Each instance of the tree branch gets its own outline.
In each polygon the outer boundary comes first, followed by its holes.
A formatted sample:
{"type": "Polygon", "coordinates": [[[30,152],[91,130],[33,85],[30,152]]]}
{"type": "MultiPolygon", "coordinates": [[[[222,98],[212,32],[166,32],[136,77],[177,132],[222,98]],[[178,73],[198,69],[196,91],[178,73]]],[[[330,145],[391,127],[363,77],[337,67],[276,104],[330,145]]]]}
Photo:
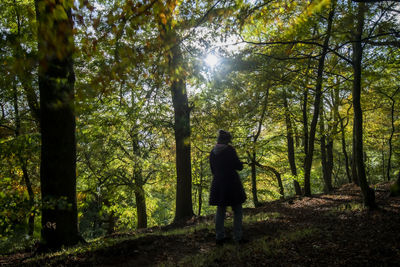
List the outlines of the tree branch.
{"type": "Polygon", "coordinates": [[[378,42],[372,41],[368,41],[365,43],[375,46],[387,46],[400,47],[400,41],[386,41],[378,42]]]}
{"type": "Polygon", "coordinates": [[[0,127],[2,127],[10,130],[14,132],[15,130],[15,129],[6,125],[4,125],[0,124],[0,127]]]}

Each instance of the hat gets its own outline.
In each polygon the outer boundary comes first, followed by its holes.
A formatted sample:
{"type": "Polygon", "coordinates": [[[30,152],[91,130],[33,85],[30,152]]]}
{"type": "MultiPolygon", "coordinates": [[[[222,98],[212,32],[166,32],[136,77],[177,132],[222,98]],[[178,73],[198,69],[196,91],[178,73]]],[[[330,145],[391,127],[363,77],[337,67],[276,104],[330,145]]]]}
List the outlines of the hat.
{"type": "Polygon", "coordinates": [[[218,133],[217,143],[222,144],[226,144],[230,143],[232,139],[232,135],[228,132],[223,130],[219,130],[218,133]]]}

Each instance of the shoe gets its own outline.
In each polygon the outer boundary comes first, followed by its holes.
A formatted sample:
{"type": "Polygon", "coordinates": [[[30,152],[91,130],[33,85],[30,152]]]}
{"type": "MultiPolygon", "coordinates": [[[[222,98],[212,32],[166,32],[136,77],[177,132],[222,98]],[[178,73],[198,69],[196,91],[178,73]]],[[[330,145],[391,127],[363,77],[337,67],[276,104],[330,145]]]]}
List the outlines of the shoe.
{"type": "Polygon", "coordinates": [[[229,240],[230,239],[226,237],[222,239],[216,239],[216,244],[217,246],[221,246],[229,240]]]}
{"type": "Polygon", "coordinates": [[[235,240],[235,243],[239,245],[242,245],[250,242],[250,240],[242,238],[243,239],[237,240],[235,240]]]}

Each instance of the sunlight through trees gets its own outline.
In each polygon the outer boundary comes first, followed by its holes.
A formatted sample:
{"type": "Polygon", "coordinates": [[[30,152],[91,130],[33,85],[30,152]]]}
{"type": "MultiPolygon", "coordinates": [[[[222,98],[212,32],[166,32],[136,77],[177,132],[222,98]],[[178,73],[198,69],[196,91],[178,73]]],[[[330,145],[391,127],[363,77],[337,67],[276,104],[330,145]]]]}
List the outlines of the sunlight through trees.
{"type": "Polygon", "coordinates": [[[399,176],[400,148],[399,18],[400,8],[398,1],[300,0],[242,1],[190,0],[92,1],[2,0],[0,4],[0,211],[0,250],[6,252],[18,246],[16,240],[21,240],[21,247],[40,240],[44,249],[67,246],[106,235],[174,223],[180,225],[200,216],[213,214],[215,210],[208,203],[211,174],[208,156],[215,143],[217,130],[224,129],[233,133],[233,143],[244,166],[241,177],[248,198],[245,207],[254,207],[275,199],[329,192],[346,183],[354,183],[361,187],[364,205],[371,209],[376,207],[374,185],[383,182],[394,183],[399,176]]]}

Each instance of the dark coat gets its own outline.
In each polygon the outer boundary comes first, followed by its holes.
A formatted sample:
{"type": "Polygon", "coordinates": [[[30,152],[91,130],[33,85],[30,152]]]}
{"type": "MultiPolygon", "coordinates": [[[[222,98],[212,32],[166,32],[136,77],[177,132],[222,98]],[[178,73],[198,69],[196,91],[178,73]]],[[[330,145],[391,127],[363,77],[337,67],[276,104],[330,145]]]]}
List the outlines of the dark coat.
{"type": "Polygon", "coordinates": [[[243,163],[240,161],[234,148],[231,145],[217,144],[210,153],[210,164],[213,177],[210,193],[209,205],[226,206],[231,206],[243,203],[246,199],[246,195],[239,176],[236,170],[243,170],[243,163]]]}

